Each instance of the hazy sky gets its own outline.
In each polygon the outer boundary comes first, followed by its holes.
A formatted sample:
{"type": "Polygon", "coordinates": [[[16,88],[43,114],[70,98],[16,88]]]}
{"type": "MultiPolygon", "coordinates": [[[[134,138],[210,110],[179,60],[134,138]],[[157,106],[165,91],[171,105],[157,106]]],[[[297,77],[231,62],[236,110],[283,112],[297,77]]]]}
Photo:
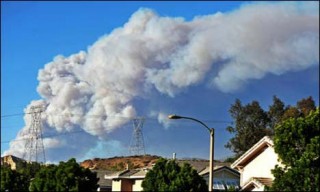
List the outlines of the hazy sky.
{"type": "Polygon", "coordinates": [[[47,160],[54,162],[74,157],[80,160],[97,157],[127,156],[133,129],[132,118],[145,116],[143,131],[146,153],[168,157],[177,152],[177,158],[190,157],[209,159],[209,135],[206,129],[196,122],[185,120],[168,120],[166,115],[175,114],[197,118],[215,129],[215,159],[222,159],[233,154],[223,147],[232,136],[224,129],[233,122],[228,111],[237,97],[245,104],[254,100],[259,101],[262,107],[267,110],[272,103],[272,96],[276,95],[288,105],[294,105],[302,98],[312,96],[319,106],[319,5],[315,2],[260,2],[254,3],[236,2],[56,2],[1,2],[1,155],[13,154],[21,157],[24,152],[26,133],[31,124],[30,106],[41,105],[45,108],[42,116],[43,134],[47,160]]]}

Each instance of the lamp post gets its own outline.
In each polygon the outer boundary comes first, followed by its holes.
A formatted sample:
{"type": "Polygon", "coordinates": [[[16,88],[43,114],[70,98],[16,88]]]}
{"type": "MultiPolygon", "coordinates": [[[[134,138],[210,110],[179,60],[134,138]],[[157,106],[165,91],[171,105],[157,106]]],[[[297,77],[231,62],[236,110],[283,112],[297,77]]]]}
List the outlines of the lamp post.
{"type": "Polygon", "coordinates": [[[171,119],[187,119],[195,121],[201,124],[209,131],[210,135],[210,152],[209,171],[209,191],[212,191],[213,189],[213,177],[214,159],[214,128],[210,128],[205,124],[199,120],[198,120],[194,118],[181,116],[175,115],[169,115],[168,118],[171,119]]]}

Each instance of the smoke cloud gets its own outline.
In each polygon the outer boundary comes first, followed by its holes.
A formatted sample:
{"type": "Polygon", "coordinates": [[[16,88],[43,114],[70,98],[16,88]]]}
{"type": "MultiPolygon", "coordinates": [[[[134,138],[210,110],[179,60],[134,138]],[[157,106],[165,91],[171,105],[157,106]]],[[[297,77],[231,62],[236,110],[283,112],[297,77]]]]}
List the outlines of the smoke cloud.
{"type": "MultiPolygon", "coordinates": [[[[125,25],[102,37],[85,51],[81,51],[68,57],[56,56],[53,61],[47,64],[39,72],[38,76],[39,84],[37,90],[43,100],[31,102],[26,111],[34,104],[41,104],[46,107],[42,117],[45,133],[54,132],[58,133],[79,130],[83,130],[89,135],[105,139],[109,133],[123,125],[137,115],[137,109],[134,105],[135,99],[148,99],[149,93],[155,91],[172,98],[192,85],[206,84],[225,93],[234,92],[251,80],[260,79],[269,74],[281,75],[288,72],[306,69],[319,63],[319,8],[316,2],[292,3],[258,3],[245,5],[232,12],[201,16],[196,17],[190,21],[186,21],[182,18],[162,17],[152,10],[143,8],[134,13],[125,25]]],[[[71,141],[52,139],[45,141],[46,148],[54,147],[69,146],[71,141]]],[[[12,142],[9,149],[6,153],[21,154],[22,143],[12,142]]],[[[25,115],[26,126],[18,134],[17,139],[23,138],[24,133],[31,122],[30,115],[25,115]]],[[[164,116],[160,111],[158,116],[161,122],[164,116]]]]}

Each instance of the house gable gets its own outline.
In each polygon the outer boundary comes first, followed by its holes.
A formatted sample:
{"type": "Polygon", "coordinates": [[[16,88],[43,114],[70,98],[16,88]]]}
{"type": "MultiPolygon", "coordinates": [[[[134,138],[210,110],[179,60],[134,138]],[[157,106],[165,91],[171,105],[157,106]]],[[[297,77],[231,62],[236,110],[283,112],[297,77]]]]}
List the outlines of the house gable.
{"type": "Polygon", "coordinates": [[[231,168],[236,168],[239,170],[240,170],[254,159],[263,152],[266,148],[271,147],[273,148],[273,141],[267,136],[265,136],[247,151],[232,164],[231,163],[231,168]]]}
{"type": "MultiPolygon", "coordinates": [[[[239,178],[240,174],[238,171],[227,166],[218,166],[220,167],[215,167],[214,170],[214,177],[222,177],[235,178],[239,178]]],[[[205,169],[200,172],[199,171],[199,175],[204,176],[209,175],[209,167],[206,167],[205,169]]]]}
{"type": "Polygon", "coordinates": [[[253,190],[263,190],[265,185],[271,185],[274,178],[273,174],[272,174],[271,170],[274,169],[275,165],[282,165],[278,160],[278,155],[274,152],[273,141],[267,136],[265,136],[234,162],[231,167],[239,170],[240,174],[240,185],[242,188],[242,190],[250,191],[253,190]]]}
{"type": "MultiPolygon", "coordinates": [[[[231,168],[227,166],[219,166],[214,168],[213,178],[214,182],[213,188],[219,190],[225,190],[230,188],[231,187],[239,188],[239,184],[240,174],[238,171],[231,168]]],[[[208,185],[209,177],[209,167],[207,167],[207,168],[199,173],[205,180],[208,185]]]]}
{"type": "Polygon", "coordinates": [[[222,166],[222,167],[215,169],[214,172],[215,175],[223,175],[224,177],[233,178],[239,178],[240,174],[239,172],[226,166],[222,166]]]}

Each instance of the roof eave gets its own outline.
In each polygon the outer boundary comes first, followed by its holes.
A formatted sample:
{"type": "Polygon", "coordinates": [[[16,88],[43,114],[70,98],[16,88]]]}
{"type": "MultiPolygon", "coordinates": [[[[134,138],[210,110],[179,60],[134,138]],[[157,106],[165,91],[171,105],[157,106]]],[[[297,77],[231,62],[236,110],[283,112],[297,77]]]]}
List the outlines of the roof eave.
{"type": "Polygon", "coordinates": [[[246,164],[246,161],[251,158],[248,158],[251,154],[259,151],[263,146],[263,145],[272,146],[273,146],[273,141],[269,138],[271,137],[265,136],[260,140],[253,146],[248,150],[241,156],[232,164],[231,163],[231,168],[239,168],[243,166],[243,164],[246,164]]]}

